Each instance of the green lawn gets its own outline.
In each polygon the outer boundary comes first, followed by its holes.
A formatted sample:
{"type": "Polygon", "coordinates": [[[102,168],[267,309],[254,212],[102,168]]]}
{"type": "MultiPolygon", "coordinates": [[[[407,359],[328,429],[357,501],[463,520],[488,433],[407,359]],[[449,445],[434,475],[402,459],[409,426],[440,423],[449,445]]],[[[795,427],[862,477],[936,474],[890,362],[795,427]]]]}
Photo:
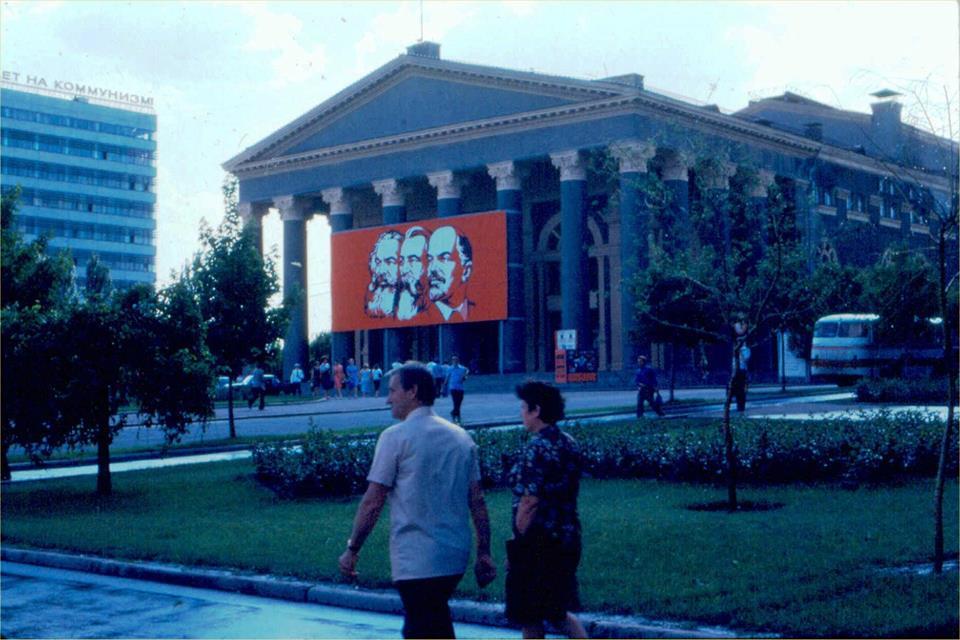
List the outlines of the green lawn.
{"type": "MultiPolygon", "coordinates": [[[[726,625],[742,630],[776,632],[793,636],[880,636],[957,635],[958,576],[882,576],[876,568],[926,560],[932,545],[932,481],[848,491],[828,487],[802,486],[742,490],[742,499],[784,503],[774,511],[734,514],[688,510],[687,505],[723,499],[724,492],[718,488],[647,481],[584,481],[580,501],[586,547],[579,575],[584,609],[640,614],[648,617],[726,625]]],[[[357,499],[282,501],[255,483],[250,462],[232,462],[115,475],[115,495],[108,499],[95,498],[93,477],[4,486],[1,508],[3,542],[95,553],[115,557],[238,568],[320,580],[337,580],[336,560],[349,533],[357,499]]],[[[389,581],[385,520],[380,523],[363,551],[360,566],[362,585],[385,586],[389,581]]],[[[498,490],[487,495],[494,527],[494,554],[502,561],[503,540],[509,535],[509,494],[498,490]]],[[[957,554],[957,482],[950,482],[945,502],[948,552],[957,554]]],[[[462,582],[461,595],[501,601],[502,577],[484,592],[478,592],[470,578],[462,582]]]]}

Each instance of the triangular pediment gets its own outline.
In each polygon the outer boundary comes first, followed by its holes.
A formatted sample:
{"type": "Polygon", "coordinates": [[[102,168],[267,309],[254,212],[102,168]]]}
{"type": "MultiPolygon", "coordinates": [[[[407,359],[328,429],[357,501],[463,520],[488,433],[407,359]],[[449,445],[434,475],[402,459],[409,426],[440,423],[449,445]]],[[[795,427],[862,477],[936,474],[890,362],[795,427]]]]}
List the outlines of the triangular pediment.
{"type": "Polygon", "coordinates": [[[457,63],[405,55],[382,67],[230,160],[224,165],[227,170],[236,170],[247,164],[306,153],[310,151],[452,125],[540,110],[630,93],[634,88],[612,82],[580,80],[457,63]]]}

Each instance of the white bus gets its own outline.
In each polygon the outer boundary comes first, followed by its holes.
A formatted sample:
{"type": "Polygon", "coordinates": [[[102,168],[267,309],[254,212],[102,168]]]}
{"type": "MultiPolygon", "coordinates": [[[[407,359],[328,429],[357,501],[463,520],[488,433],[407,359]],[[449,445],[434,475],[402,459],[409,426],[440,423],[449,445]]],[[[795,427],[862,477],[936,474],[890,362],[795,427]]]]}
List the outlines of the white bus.
{"type": "Polygon", "coordinates": [[[936,370],[942,362],[942,351],[936,339],[942,329],[942,318],[927,319],[930,331],[920,331],[924,336],[909,336],[896,345],[886,344],[877,339],[877,325],[880,319],[879,315],[868,313],[846,313],[824,316],[815,322],[811,353],[811,376],[816,380],[849,383],[863,377],[898,376],[925,376],[936,370]]]}

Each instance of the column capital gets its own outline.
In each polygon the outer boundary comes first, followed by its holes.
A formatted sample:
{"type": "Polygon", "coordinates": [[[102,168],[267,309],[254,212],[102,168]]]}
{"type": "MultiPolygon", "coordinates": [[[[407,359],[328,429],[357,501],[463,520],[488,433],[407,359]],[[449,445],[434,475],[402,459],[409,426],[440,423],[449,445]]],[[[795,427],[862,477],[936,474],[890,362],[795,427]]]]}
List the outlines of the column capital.
{"type": "Polygon", "coordinates": [[[457,199],[461,198],[461,192],[463,181],[459,176],[454,175],[453,171],[449,171],[432,172],[426,174],[429,184],[437,190],[437,194],[438,199],[457,199]]]}
{"type": "Polygon", "coordinates": [[[618,161],[620,173],[637,172],[645,174],[648,170],[648,162],[656,153],[656,147],[652,143],[635,140],[622,140],[613,143],[610,147],[610,154],[618,161]]]}
{"type": "Polygon", "coordinates": [[[351,203],[346,193],[343,188],[337,187],[335,188],[329,188],[321,191],[321,197],[330,207],[330,215],[349,215],[351,212],[351,203]]]}
{"type": "Polygon", "coordinates": [[[306,220],[307,216],[306,207],[304,202],[292,195],[280,196],[272,198],[274,207],[278,209],[282,221],[293,221],[306,220]]]}
{"type": "Polygon", "coordinates": [[[837,199],[846,200],[850,197],[851,193],[850,190],[839,187],[835,187],[834,190],[834,195],[837,199]]]}
{"type": "Polygon", "coordinates": [[[373,190],[382,198],[382,206],[405,206],[405,196],[397,179],[393,179],[380,180],[372,181],[373,190]]]}
{"type": "Polygon", "coordinates": [[[757,172],[756,181],[748,188],[748,196],[756,198],[766,198],[770,188],[775,182],[775,173],[771,171],[762,169],[757,172]]]}
{"type": "Polygon", "coordinates": [[[261,225],[263,216],[267,213],[267,207],[261,203],[243,202],[238,202],[238,211],[240,218],[244,225],[261,225]]]}
{"type": "Polygon", "coordinates": [[[665,181],[678,181],[689,182],[689,169],[693,164],[693,158],[688,152],[680,150],[666,150],[664,154],[664,163],[662,169],[662,179],[665,181]]]}
{"type": "Polygon", "coordinates": [[[729,189],[729,179],[737,172],[737,165],[729,160],[719,158],[710,160],[702,166],[703,170],[703,177],[707,188],[716,189],[729,189]]]}
{"type": "Polygon", "coordinates": [[[512,161],[502,161],[504,162],[492,163],[487,165],[489,177],[496,179],[496,191],[517,190],[521,190],[521,176],[516,164],[512,161]]]}
{"type": "Polygon", "coordinates": [[[582,156],[579,150],[574,149],[550,154],[550,158],[553,166],[560,170],[560,181],[582,181],[586,180],[586,167],[582,156]]]}

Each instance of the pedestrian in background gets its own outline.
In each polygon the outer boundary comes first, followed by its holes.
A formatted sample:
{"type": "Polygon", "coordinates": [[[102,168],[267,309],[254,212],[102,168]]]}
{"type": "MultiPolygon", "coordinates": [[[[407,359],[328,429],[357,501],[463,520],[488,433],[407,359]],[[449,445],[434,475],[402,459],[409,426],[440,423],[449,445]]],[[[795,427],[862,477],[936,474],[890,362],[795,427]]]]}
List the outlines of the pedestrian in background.
{"type": "Polygon", "coordinates": [[[733,375],[731,382],[731,395],[736,399],[736,410],[741,413],[745,411],[745,406],[748,378],[748,366],[751,353],[744,338],[738,337],[735,342],[732,364],[733,375]]]}
{"type": "Polygon", "coordinates": [[[446,375],[445,385],[453,400],[453,408],[451,414],[452,419],[458,423],[462,423],[461,412],[461,408],[464,396],[464,383],[469,373],[467,368],[459,364],[459,360],[458,356],[452,356],[451,361],[451,365],[446,375]]]}
{"type": "Polygon", "coordinates": [[[379,364],[380,363],[376,363],[373,368],[371,373],[373,382],[374,389],[374,393],[375,397],[379,397],[380,393],[381,383],[383,376],[383,371],[379,364]]]}
{"type": "Polygon", "coordinates": [[[387,402],[394,418],[401,421],[383,431],[378,440],[368,477],[368,487],[357,510],[347,548],[339,558],[339,569],[347,577],[357,577],[356,566],[361,548],[375,525],[386,501],[390,504],[390,556],[393,582],[402,600],[404,611],[403,638],[455,638],[448,601],[467,568],[471,549],[470,519],[476,532],[476,554],[475,577],[481,589],[496,577],[496,569],[490,554],[490,531],[488,514],[480,484],[480,470],[476,444],[463,429],[437,416],[433,410],[435,389],[431,373],[420,363],[409,363],[390,372],[387,402]]]}
{"type": "Polygon", "coordinates": [[[645,402],[650,404],[651,407],[661,418],[664,414],[660,398],[658,384],[655,371],[648,366],[646,357],[642,355],[637,358],[638,367],[635,373],[635,384],[637,388],[637,417],[641,419],[644,415],[644,406],[645,402]]]}
{"type": "Polygon", "coordinates": [[[333,367],[333,378],[335,394],[336,398],[343,399],[342,390],[344,385],[345,375],[343,365],[338,361],[333,367]]]}
{"type": "Polygon", "coordinates": [[[359,369],[353,358],[349,358],[345,369],[347,389],[348,395],[352,394],[356,398],[359,392],[359,369]]]}
{"type": "Polygon", "coordinates": [[[545,638],[545,621],[562,628],[570,638],[587,638],[585,629],[572,611],[579,607],[578,587],[576,573],[580,561],[582,544],[577,504],[582,464],[579,447],[574,439],[559,428],[557,423],[564,418],[564,400],[557,388],[541,382],[529,381],[517,387],[516,393],[521,402],[520,412],[524,428],[530,435],[510,473],[509,482],[513,494],[512,507],[513,538],[507,541],[506,616],[514,624],[521,625],[523,638],[545,638]]]}
{"type": "Polygon", "coordinates": [[[432,361],[428,364],[428,368],[432,373],[435,385],[437,398],[443,395],[443,391],[445,376],[444,368],[441,362],[437,361],[432,361]]]}
{"type": "Polygon", "coordinates": [[[290,390],[298,396],[302,396],[302,383],[304,379],[304,372],[299,363],[296,363],[289,376],[290,390]]]}
{"type": "Polygon", "coordinates": [[[359,372],[359,379],[360,393],[363,397],[372,396],[373,394],[373,386],[372,371],[367,363],[364,363],[359,372]]]}
{"type": "Polygon", "coordinates": [[[263,362],[258,362],[252,372],[248,388],[248,409],[252,409],[254,402],[259,399],[259,411],[264,410],[265,404],[265,386],[263,362]]]}

